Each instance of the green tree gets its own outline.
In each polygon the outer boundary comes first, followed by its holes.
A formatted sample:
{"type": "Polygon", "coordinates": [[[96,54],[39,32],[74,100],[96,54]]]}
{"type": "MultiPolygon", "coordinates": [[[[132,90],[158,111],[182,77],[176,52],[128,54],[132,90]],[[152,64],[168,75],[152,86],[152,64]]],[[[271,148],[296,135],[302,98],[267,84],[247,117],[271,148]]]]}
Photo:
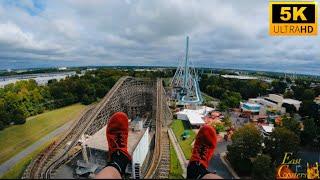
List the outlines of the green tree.
{"type": "Polygon", "coordinates": [[[205,88],[205,92],[206,92],[211,96],[216,98],[220,98],[219,99],[223,96],[222,95],[225,91],[226,90],[218,86],[214,85],[209,85],[205,88]]]}
{"type": "Polygon", "coordinates": [[[288,129],[293,132],[299,136],[301,132],[300,123],[295,119],[290,117],[284,116],[282,117],[282,121],[283,127],[284,127],[288,129]]]}
{"type": "Polygon", "coordinates": [[[284,94],[284,98],[294,98],[294,92],[289,90],[288,92],[287,90],[284,94]]]}
{"type": "Polygon", "coordinates": [[[0,118],[0,131],[4,129],[6,126],[2,120],[0,118]]]}
{"type": "Polygon", "coordinates": [[[299,146],[300,140],[298,136],[295,133],[284,127],[276,127],[270,135],[270,137],[266,138],[265,139],[265,143],[266,147],[265,152],[269,154],[273,159],[274,160],[280,160],[282,156],[283,156],[285,152],[293,152],[293,153],[297,152],[299,146]]]}
{"type": "Polygon", "coordinates": [[[234,108],[239,107],[239,103],[240,103],[242,97],[241,97],[240,93],[236,92],[232,92],[229,91],[225,92],[222,96],[221,103],[229,108],[234,108]]]}
{"type": "Polygon", "coordinates": [[[4,129],[6,126],[10,124],[10,120],[9,115],[6,111],[5,108],[4,100],[0,98],[0,130],[4,129]]]}
{"type": "Polygon", "coordinates": [[[252,163],[250,159],[256,157],[258,153],[260,153],[262,149],[262,145],[263,139],[260,133],[260,131],[253,125],[251,124],[247,124],[242,127],[236,130],[232,137],[232,144],[227,146],[228,153],[227,156],[234,168],[241,173],[247,173],[245,174],[251,173],[252,163]]]}
{"type": "Polygon", "coordinates": [[[272,84],[271,82],[273,88],[273,92],[276,93],[283,94],[285,91],[287,87],[287,86],[286,82],[285,82],[278,80],[274,80],[273,82],[272,80],[272,84]]]}
{"type": "Polygon", "coordinates": [[[234,91],[239,92],[240,92],[242,97],[245,99],[246,99],[259,96],[267,93],[267,90],[269,86],[268,84],[259,80],[247,80],[249,81],[245,84],[246,83],[242,83],[238,86],[240,87],[235,87],[234,91]]]}
{"type": "Polygon", "coordinates": [[[292,94],[294,94],[294,98],[300,100],[304,99],[302,97],[304,93],[305,89],[305,88],[299,85],[297,86],[293,86],[292,88],[294,93],[292,94]]]}
{"type": "Polygon", "coordinates": [[[94,102],[95,101],[94,97],[90,96],[89,97],[86,93],[82,99],[82,103],[85,105],[88,105],[94,102]]]}
{"type": "Polygon", "coordinates": [[[317,127],[315,123],[314,119],[310,118],[303,120],[304,130],[302,132],[300,138],[301,136],[301,141],[302,145],[311,145],[314,139],[315,137],[316,139],[317,133],[317,127]]]}
{"type": "Polygon", "coordinates": [[[263,154],[262,155],[258,155],[256,159],[254,160],[252,170],[252,179],[257,180],[265,180],[274,179],[274,169],[272,166],[272,164],[271,157],[267,155],[263,154]]]}
{"type": "MultiPolygon", "coordinates": [[[[205,93],[209,94],[209,95],[222,100],[224,99],[223,94],[228,91],[232,92],[236,92],[240,93],[241,97],[245,99],[247,99],[253,97],[265,95],[270,87],[271,86],[267,83],[259,80],[248,80],[230,79],[224,78],[221,76],[208,76],[207,74],[203,74],[201,78],[200,87],[205,93]]],[[[229,106],[228,102],[227,105],[229,106]]]]}
{"type": "Polygon", "coordinates": [[[218,108],[220,111],[225,111],[229,108],[228,107],[225,102],[221,101],[220,103],[219,101],[218,108]]]}
{"type": "Polygon", "coordinates": [[[313,100],[315,98],[315,94],[314,90],[310,89],[305,89],[303,95],[302,96],[303,100],[313,100]]]}
{"type": "Polygon", "coordinates": [[[303,116],[308,116],[309,118],[320,119],[320,114],[319,105],[318,105],[312,100],[304,100],[303,99],[302,104],[299,110],[299,114],[303,116]]]}
{"type": "Polygon", "coordinates": [[[24,124],[26,121],[26,117],[22,109],[21,108],[17,108],[17,109],[12,110],[11,119],[13,120],[14,124],[24,124]]]}

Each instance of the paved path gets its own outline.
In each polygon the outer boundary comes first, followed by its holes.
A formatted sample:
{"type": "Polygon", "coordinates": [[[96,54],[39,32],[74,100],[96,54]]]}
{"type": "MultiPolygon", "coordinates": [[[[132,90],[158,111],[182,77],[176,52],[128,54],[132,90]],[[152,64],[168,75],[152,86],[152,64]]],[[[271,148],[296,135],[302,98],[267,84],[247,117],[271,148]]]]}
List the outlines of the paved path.
{"type": "Polygon", "coordinates": [[[211,172],[217,172],[215,173],[223,178],[228,179],[234,179],[234,177],[232,175],[223,163],[220,156],[220,153],[215,153],[213,157],[211,159],[209,163],[208,171],[209,170],[211,172]]]}
{"type": "Polygon", "coordinates": [[[14,156],[10,159],[0,165],[0,177],[12,167],[22,159],[26,156],[34,151],[53,138],[57,136],[68,129],[71,125],[73,121],[72,121],[67,122],[67,123],[55,130],[45,136],[19,153],[14,156]]]}
{"type": "Polygon", "coordinates": [[[222,153],[226,151],[227,150],[226,146],[232,143],[229,141],[227,142],[222,139],[219,143],[218,141],[217,147],[215,150],[214,155],[209,162],[209,166],[208,168],[210,172],[216,171],[217,175],[218,175],[224,178],[228,179],[232,179],[234,178],[227,168],[222,162],[221,158],[220,157],[220,153],[222,153]]]}

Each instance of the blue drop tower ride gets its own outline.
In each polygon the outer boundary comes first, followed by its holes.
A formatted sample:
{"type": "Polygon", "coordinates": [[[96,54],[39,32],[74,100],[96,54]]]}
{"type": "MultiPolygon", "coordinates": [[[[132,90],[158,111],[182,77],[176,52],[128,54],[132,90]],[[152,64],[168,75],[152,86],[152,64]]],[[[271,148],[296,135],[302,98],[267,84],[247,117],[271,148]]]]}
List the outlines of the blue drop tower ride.
{"type": "Polygon", "coordinates": [[[178,104],[183,105],[200,105],[203,101],[201,93],[199,86],[199,78],[195,69],[191,64],[193,64],[188,60],[189,42],[189,38],[187,35],[186,42],[186,52],[184,61],[181,61],[178,66],[174,76],[172,80],[171,85],[173,88],[173,98],[178,100],[178,104]]]}

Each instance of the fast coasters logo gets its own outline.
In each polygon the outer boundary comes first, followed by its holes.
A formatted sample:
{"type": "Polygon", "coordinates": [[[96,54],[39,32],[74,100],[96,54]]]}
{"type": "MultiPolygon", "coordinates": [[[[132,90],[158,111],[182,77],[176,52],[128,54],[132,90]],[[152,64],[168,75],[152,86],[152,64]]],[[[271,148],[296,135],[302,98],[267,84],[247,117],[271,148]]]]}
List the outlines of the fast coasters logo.
{"type": "Polygon", "coordinates": [[[313,164],[311,164],[307,163],[306,169],[302,169],[301,159],[296,159],[292,157],[294,153],[286,152],[283,159],[281,164],[278,167],[276,173],[276,179],[320,179],[319,167],[319,163],[317,161],[313,164]],[[293,168],[294,170],[290,169],[293,168]]]}
{"type": "Polygon", "coordinates": [[[269,15],[270,21],[269,32],[271,36],[306,36],[317,35],[318,31],[318,7],[316,2],[312,1],[287,1],[283,2],[277,1],[270,1],[269,6],[269,15]]]}

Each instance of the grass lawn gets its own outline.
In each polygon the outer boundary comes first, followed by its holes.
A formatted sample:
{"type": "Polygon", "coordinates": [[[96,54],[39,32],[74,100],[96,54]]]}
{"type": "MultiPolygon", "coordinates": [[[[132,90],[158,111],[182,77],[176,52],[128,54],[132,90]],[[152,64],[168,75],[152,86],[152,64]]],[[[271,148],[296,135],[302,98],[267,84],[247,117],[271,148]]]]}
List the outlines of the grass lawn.
{"type": "Polygon", "coordinates": [[[215,101],[215,99],[214,98],[210,96],[205,93],[202,92],[202,97],[203,97],[205,101],[215,101]]]}
{"type": "Polygon", "coordinates": [[[67,122],[77,117],[86,106],[79,104],[75,104],[70,106],[50,111],[28,118],[25,124],[21,125],[14,125],[5,129],[0,132],[0,163],[4,162],[27,147],[46,135],[54,130],[58,128],[67,122]]]}
{"type": "Polygon", "coordinates": [[[178,159],[174,148],[172,144],[170,142],[170,168],[169,179],[183,179],[182,172],[183,174],[183,171],[181,167],[178,159]]]}
{"type": "Polygon", "coordinates": [[[187,121],[177,120],[173,120],[171,127],[179,143],[180,147],[181,147],[186,158],[186,159],[190,159],[192,152],[192,147],[191,145],[194,140],[196,135],[194,131],[193,132],[191,128],[187,121]],[[184,131],[185,130],[189,130],[190,137],[185,140],[182,139],[182,135],[184,131]]]}
{"type": "Polygon", "coordinates": [[[43,150],[57,138],[54,138],[54,139],[44,144],[36,150],[25,157],[19,162],[16,164],[8,171],[1,177],[0,178],[1,179],[20,179],[23,174],[24,171],[27,167],[33,158],[34,158],[43,150]]]}

